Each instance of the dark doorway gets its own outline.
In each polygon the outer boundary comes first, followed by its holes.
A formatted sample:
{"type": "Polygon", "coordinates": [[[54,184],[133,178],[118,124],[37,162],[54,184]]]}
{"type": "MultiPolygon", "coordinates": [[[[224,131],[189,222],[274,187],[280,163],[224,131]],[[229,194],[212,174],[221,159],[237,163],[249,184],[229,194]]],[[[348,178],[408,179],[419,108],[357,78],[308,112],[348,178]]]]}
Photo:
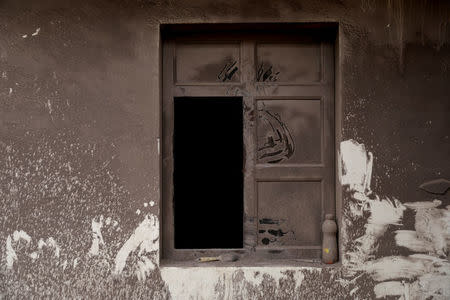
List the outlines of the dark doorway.
{"type": "Polygon", "coordinates": [[[174,222],[175,248],[180,249],[243,248],[243,123],[242,98],[236,97],[180,97],[174,99],[174,139],[173,143],[174,167],[174,222]]]}

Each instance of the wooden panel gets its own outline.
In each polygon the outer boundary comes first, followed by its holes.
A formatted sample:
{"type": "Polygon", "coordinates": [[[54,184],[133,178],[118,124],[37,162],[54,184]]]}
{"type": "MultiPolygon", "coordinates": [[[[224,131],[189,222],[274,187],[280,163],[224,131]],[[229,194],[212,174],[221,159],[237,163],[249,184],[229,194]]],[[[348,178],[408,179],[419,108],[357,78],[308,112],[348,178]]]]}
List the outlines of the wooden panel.
{"type": "Polygon", "coordinates": [[[278,164],[260,164],[256,166],[255,171],[256,176],[260,181],[289,180],[321,180],[329,174],[329,171],[321,165],[300,165],[278,164]]]}
{"type": "Polygon", "coordinates": [[[176,64],[175,69],[177,83],[202,83],[239,82],[240,78],[240,44],[218,44],[220,43],[208,44],[196,43],[194,44],[181,44],[176,47],[176,64]]]}
{"type": "Polygon", "coordinates": [[[319,43],[285,44],[281,43],[275,44],[264,43],[257,45],[256,50],[257,55],[256,74],[256,81],[261,82],[287,82],[291,83],[312,82],[316,82],[320,81],[322,76],[321,67],[321,47],[319,43]]]}
{"type": "Polygon", "coordinates": [[[258,245],[262,245],[270,247],[275,246],[315,246],[320,245],[321,237],[322,186],[320,181],[306,181],[302,182],[290,181],[285,182],[258,182],[258,245]]]}
{"type": "Polygon", "coordinates": [[[278,163],[301,164],[320,164],[322,161],[322,110],[320,99],[303,99],[301,100],[260,100],[257,102],[258,114],[257,133],[258,153],[258,163],[278,163]]]}

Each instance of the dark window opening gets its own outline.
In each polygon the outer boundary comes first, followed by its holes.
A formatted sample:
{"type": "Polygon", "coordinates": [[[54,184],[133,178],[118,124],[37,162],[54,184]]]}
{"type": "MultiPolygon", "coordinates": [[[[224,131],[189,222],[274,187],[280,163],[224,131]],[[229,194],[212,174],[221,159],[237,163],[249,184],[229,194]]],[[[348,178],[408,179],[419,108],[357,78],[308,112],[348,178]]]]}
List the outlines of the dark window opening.
{"type": "Polygon", "coordinates": [[[243,123],[242,98],[236,97],[180,97],[174,99],[174,137],[173,144],[174,166],[174,196],[173,194],[175,248],[180,249],[243,248],[243,123]]]}

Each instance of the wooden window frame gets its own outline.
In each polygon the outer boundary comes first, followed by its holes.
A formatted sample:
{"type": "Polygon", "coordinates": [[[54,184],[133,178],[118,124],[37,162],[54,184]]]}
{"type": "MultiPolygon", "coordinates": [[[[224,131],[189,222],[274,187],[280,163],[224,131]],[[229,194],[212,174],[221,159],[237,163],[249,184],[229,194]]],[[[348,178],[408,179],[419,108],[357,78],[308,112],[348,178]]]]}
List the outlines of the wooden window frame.
{"type": "Polygon", "coordinates": [[[282,259],[320,260],[321,246],[297,246],[261,247],[257,241],[258,224],[257,199],[257,183],[264,181],[278,181],[313,180],[318,177],[301,177],[301,170],[284,172],[290,165],[277,166],[256,163],[256,121],[251,121],[247,111],[256,111],[256,100],[311,99],[311,95],[318,95],[318,89],[327,85],[328,91],[320,97],[327,97],[329,105],[324,111],[335,121],[328,124],[327,136],[323,135],[323,139],[330,141],[327,152],[332,154],[327,163],[332,165],[333,173],[322,190],[329,201],[323,202],[322,221],[326,213],[339,213],[336,208],[340,199],[336,175],[337,141],[340,137],[335,135],[340,128],[335,94],[336,68],[335,60],[336,26],[332,24],[322,24],[257,24],[174,25],[166,26],[162,32],[162,184],[162,223],[161,256],[163,261],[192,261],[201,256],[216,256],[231,252],[239,254],[244,262],[248,258],[253,260],[282,259]],[[244,234],[243,248],[235,249],[174,249],[174,223],[172,206],[173,184],[172,180],[173,164],[172,145],[173,123],[173,98],[178,97],[223,97],[225,96],[242,97],[244,105],[243,113],[244,117],[244,216],[243,220],[244,234]],[[322,61],[322,79],[318,82],[292,83],[263,83],[255,81],[255,54],[256,44],[261,41],[268,42],[317,41],[321,43],[322,59],[327,58],[327,62],[322,61]],[[206,41],[212,43],[231,42],[240,44],[240,62],[245,62],[247,67],[240,65],[240,82],[209,83],[175,82],[175,43],[202,43],[206,41]],[[274,86],[289,89],[298,89],[295,97],[274,95],[271,90],[274,86]],[[333,66],[332,70],[325,69],[325,65],[333,66]]]}

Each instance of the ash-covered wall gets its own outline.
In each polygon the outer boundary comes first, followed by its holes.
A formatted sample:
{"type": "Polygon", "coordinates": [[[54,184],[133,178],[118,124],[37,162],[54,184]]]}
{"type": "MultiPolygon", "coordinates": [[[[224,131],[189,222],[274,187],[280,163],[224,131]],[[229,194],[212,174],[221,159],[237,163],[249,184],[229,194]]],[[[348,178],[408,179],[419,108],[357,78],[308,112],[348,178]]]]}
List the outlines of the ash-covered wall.
{"type": "Polygon", "coordinates": [[[436,178],[450,179],[449,99],[450,91],[449,5],[447,1],[406,0],[390,1],[357,0],[330,1],[212,1],[202,0],[180,1],[25,1],[7,0],[0,3],[0,187],[0,296],[6,298],[50,297],[55,298],[148,298],[288,299],[371,298],[389,296],[407,299],[448,299],[450,295],[450,264],[448,259],[450,234],[449,193],[431,194],[417,188],[423,183],[436,178]],[[159,266],[160,179],[160,23],[305,22],[339,22],[339,51],[337,96],[341,98],[342,126],[339,156],[343,189],[341,236],[342,264],[328,268],[317,266],[190,268],[164,267],[159,266]]]}

